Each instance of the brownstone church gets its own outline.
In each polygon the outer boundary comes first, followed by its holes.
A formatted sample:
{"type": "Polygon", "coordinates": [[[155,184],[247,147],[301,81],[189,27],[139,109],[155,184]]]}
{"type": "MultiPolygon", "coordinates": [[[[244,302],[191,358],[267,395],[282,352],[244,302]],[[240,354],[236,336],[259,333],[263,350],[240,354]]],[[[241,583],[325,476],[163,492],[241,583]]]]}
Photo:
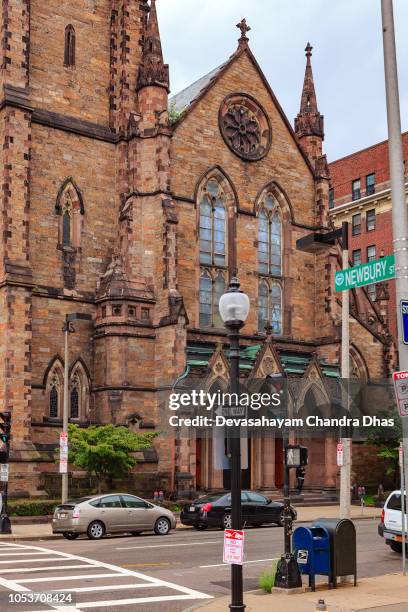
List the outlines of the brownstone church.
{"type": "MultiPolygon", "coordinates": [[[[234,270],[251,301],[250,315],[242,331],[242,376],[264,377],[274,372],[304,380],[304,389],[323,410],[327,403],[326,380],[340,376],[340,296],[333,291],[333,276],[341,261],[338,249],[316,255],[296,251],[296,239],[328,227],[329,172],[323,150],[323,117],[318,111],[311,65],[312,47],[306,47],[306,70],[299,113],[292,127],[250,48],[246,21],[238,23],[241,33],[236,51],[224,63],[170,99],[169,68],[163,60],[155,0],[77,0],[73,2],[13,0],[3,5],[1,61],[1,223],[0,394],[2,407],[12,412],[10,495],[41,495],[44,475],[57,472],[53,454],[62,426],[64,354],[63,322],[67,313],[89,313],[93,321],[78,321],[70,337],[69,382],[70,421],[81,425],[115,423],[138,429],[156,428],[160,392],[173,386],[180,377],[205,377],[209,388],[224,388],[228,380],[227,339],[216,306],[234,270]]],[[[209,489],[223,486],[223,470],[217,466],[215,441],[196,438],[186,443],[159,436],[154,449],[141,453],[137,470],[148,487],[209,489]]],[[[350,294],[351,358],[353,375],[364,379],[387,376],[395,358],[387,322],[387,286],[379,287],[375,304],[363,288],[350,294]]],[[[248,444],[246,486],[271,490],[282,485],[282,445],[272,440],[255,439],[248,444]]],[[[312,446],[306,487],[336,488],[338,476],[333,441],[312,446]]]]}

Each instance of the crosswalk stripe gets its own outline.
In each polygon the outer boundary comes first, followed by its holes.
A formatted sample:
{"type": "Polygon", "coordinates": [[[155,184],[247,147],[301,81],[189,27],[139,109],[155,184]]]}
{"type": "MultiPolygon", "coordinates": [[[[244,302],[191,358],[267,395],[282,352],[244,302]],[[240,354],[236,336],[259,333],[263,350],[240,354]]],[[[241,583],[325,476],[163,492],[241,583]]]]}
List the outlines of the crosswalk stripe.
{"type": "MultiPolygon", "coordinates": [[[[46,567],[24,568],[16,568],[4,570],[2,568],[0,571],[0,575],[14,573],[20,573],[24,572],[25,573],[38,572],[52,570],[56,570],[56,566],[44,566],[46,567]]],[[[58,566],[58,570],[75,569],[95,569],[95,565],[90,565],[88,566],[84,564],[79,565],[78,563],[74,565],[58,566]]]]}
{"type": "Polygon", "coordinates": [[[61,592],[74,592],[78,593],[85,592],[91,592],[115,590],[128,589],[146,588],[150,588],[157,587],[157,585],[153,583],[136,583],[138,584],[132,583],[133,584],[115,585],[104,585],[92,587],[81,587],[65,589],[54,589],[53,591],[60,593],[61,592]]]}
{"type": "MultiPolygon", "coordinates": [[[[159,602],[178,601],[200,599],[212,599],[212,596],[177,584],[149,576],[133,570],[80,556],[35,546],[17,545],[17,549],[21,549],[21,554],[42,555],[55,555],[51,557],[0,560],[0,564],[5,563],[13,565],[23,563],[52,561],[54,566],[30,567],[10,567],[4,570],[0,567],[0,586],[13,591],[32,591],[21,583],[54,582],[68,580],[97,580],[106,577],[121,579],[130,578],[132,583],[109,585],[104,584],[91,586],[60,589],[52,589],[52,592],[74,592],[79,593],[128,590],[150,588],[169,589],[178,594],[146,597],[136,597],[115,600],[78,602],[75,606],[66,606],[62,607],[50,603],[50,607],[56,609],[60,612],[70,612],[90,608],[103,608],[159,602]],[[16,577],[23,573],[42,572],[53,570],[53,575],[36,578],[21,579],[14,577],[11,581],[1,575],[13,573],[16,577]],[[68,569],[82,569],[80,575],[72,576],[55,576],[55,572],[68,569]],[[91,574],[83,570],[105,570],[109,572],[95,574],[91,574]],[[59,562],[67,564],[61,566],[59,562]]],[[[8,550],[16,550],[14,546],[8,550]]]]}
{"type": "MultiPolygon", "coordinates": [[[[33,583],[53,581],[62,581],[79,580],[84,578],[87,580],[92,579],[112,577],[117,577],[117,573],[102,573],[100,574],[88,574],[84,575],[62,576],[54,576],[48,577],[34,578],[19,580],[19,583],[33,583]]],[[[73,567],[83,567],[81,566],[70,566],[73,567]]]]}
{"type": "Polygon", "coordinates": [[[0,559],[1,557],[20,556],[41,555],[46,555],[50,553],[48,552],[40,552],[36,551],[32,552],[24,552],[18,551],[20,552],[14,552],[0,553],[0,559]]]}

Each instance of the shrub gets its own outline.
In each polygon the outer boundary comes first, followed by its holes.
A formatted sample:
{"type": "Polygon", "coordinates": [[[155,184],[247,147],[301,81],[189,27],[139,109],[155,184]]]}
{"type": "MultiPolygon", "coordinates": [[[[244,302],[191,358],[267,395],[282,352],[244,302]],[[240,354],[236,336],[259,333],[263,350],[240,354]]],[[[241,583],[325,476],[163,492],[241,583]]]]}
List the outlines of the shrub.
{"type": "Polygon", "coordinates": [[[264,589],[266,592],[271,593],[272,589],[275,584],[275,579],[277,568],[278,562],[278,558],[272,562],[271,568],[269,571],[265,571],[260,577],[258,583],[260,588],[264,589]]]}
{"type": "Polygon", "coordinates": [[[10,500],[8,503],[8,511],[10,516],[45,516],[52,515],[56,506],[61,502],[56,500],[10,500]]]}

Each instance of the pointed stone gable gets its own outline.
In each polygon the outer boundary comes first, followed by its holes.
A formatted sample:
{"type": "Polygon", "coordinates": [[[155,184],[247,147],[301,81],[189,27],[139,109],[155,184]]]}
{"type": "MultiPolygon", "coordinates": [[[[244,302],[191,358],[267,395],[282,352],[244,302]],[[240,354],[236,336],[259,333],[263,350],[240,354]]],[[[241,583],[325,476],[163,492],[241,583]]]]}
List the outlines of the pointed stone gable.
{"type": "Polygon", "coordinates": [[[277,375],[286,376],[279,358],[279,356],[274,346],[273,346],[271,338],[269,337],[260,351],[258,355],[252,371],[249,378],[252,379],[262,379],[272,375],[277,375]]]}

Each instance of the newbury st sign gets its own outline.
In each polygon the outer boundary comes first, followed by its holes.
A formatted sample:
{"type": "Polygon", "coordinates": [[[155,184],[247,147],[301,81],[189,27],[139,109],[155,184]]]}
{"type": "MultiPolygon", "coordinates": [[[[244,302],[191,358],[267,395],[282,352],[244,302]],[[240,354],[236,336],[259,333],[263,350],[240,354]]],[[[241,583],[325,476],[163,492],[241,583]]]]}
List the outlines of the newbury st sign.
{"type": "Polygon", "coordinates": [[[358,287],[376,283],[391,279],[395,277],[395,261],[394,254],[386,257],[341,271],[336,272],[335,279],[335,290],[339,292],[358,287]]]}

